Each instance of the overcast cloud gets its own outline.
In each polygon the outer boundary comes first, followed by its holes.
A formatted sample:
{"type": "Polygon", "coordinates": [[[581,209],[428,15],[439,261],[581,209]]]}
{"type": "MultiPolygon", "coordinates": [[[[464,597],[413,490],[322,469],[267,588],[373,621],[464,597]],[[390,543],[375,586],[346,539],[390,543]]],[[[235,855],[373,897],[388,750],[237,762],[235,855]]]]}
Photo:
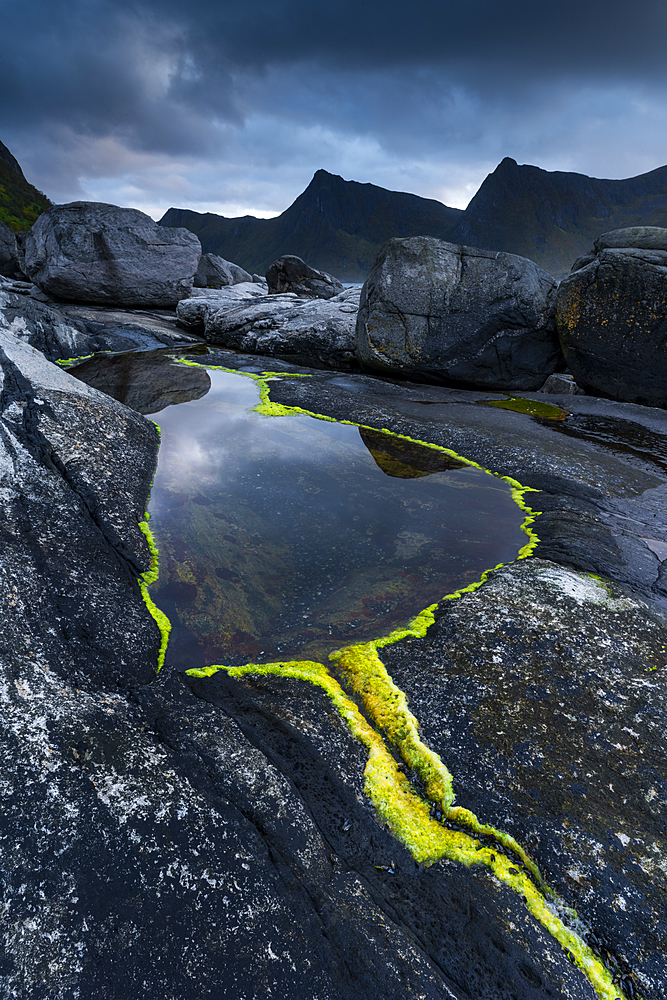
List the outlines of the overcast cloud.
{"type": "Polygon", "coordinates": [[[601,177],[628,177],[667,164],[667,65],[664,54],[667,31],[667,6],[660,0],[565,0],[541,5],[513,0],[414,0],[411,5],[395,0],[344,0],[336,5],[308,0],[189,0],[0,0],[4,50],[0,60],[0,138],[19,159],[28,178],[55,201],[102,200],[141,208],[157,218],[171,205],[227,214],[278,214],[300,193],[320,166],[347,178],[413,192],[463,208],[485,176],[505,155],[549,169],[573,170],[601,177]]]}

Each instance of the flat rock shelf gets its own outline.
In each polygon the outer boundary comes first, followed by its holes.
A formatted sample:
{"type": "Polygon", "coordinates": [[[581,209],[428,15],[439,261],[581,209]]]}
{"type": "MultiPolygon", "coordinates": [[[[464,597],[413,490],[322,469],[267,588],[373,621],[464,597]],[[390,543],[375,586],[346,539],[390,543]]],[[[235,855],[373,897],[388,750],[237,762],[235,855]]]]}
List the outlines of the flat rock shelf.
{"type": "Polygon", "coordinates": [[[160,552],[159,577],[151,589],[152,598],[173,624],[166,661],[181,671],[216,663],[269,662],[276,659],[327,659],[329,653],[351,642],[365,642],[404,626],[425,607],[478,580],[485,570],[514,560],[528,539],[521,527],[525,516],[506,481],[436,450],[392,434],[298,414],[270,418],[253,410],[259,401],[258,385],[247,376],[211,369],[211,389],[203,398],[171,406],[156,417],[163,436],[149,505],[150,523],[160,552]]]}

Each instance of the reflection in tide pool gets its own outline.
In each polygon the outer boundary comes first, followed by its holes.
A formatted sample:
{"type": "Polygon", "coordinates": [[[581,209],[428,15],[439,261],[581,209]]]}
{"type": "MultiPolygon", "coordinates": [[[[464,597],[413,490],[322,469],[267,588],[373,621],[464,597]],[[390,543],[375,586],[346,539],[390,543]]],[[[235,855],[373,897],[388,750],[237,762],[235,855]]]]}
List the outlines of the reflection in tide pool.
{"type": "Polygon", "coordinates": [[[211,370],[211,391],[201,399],[166,408],[157,418],[163,432],[158,466],[149,506],[151,526],[160,550],[160,573],[151,595],[173,624],[166,661],[181,670],[215,663],[236,664],[292,659],[322,659],[341,646],[386,634],[447,594],[478,579],[485,569],[513,559],[527,538],[520,528],[523,516],[506,483],[479,470],[464,467],[436,451],[392,436],[304,416],[266,417],[251,411],[260,397],[254,381],[240,375],[211,370]]]}

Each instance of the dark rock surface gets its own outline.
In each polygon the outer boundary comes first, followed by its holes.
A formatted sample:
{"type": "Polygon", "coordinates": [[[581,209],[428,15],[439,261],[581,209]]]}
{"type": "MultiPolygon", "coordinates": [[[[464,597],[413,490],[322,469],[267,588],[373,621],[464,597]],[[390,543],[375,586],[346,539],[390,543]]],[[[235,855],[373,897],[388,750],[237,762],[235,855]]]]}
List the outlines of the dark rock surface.
{"type": "Polygon", "coordinates": [[[100,307],[69,305],[48,299],[45,303],[35,296],[36,286],[26,282],[0,281],[0,330],[20,339],[40,351],[50,360],[65,360],[107,351],[152,350],[176,344],[191,344],[199,339],[176,326],[176,314],[172,311],[107,309],[100,307]]]}
{"type": "MultiPolygon", "coordinates": [[[[11,334],[2,331],[3,534],[9,555],[2,565],[1,718],[2,983],[6,996],[35,996],[41,1000],[175,998],[383,1000],[596,1000],[592,986],[513,894],[482,866],[443,861],[422,868],[377,820],[362,787],[367,756],[319,688],[282,678],[182,678],[168,668],[154,678],[159,635],[135,581],[150,564],[145,540],[138,528],[156,455],[156,433],[149,421],[61,371],[11,334]]],[[[475,593],[444,603],[425,638],[402,640],[381,654],[421,723],[423,737],[453,771],[458,802],[525,841],[547,879],[618,961],[636,996],[660,1000],[667,977],[664,906],[667,849],[664,673],[667,643],[667,457],[667,417],[663,411],[586,396],[551,396],[569,415],[557,420],[494,407],[498,394],[385,382],[367,376],[297,369],[283,361],[212,349],[209,363],[256,372],[270,367],[286,376],[270,383],[271,400],[364,425],[365,439],[391,474],[410,474],[410,448],[382,449],[381,429],[437,443],[540,491],[525,498],[538,511],[539,556],[497,572],[475,593]]]]}
{"type": "Polygon", "coordinates": [[[158,435],[152,424],[47,362],[40,353],[8,334],[0,333],[0,362],[2,369],[2,536],[0,659],[10,672],[9,683],[20,676],[19,663],[74,684],[84,684],[87,690],[114,690],[118,684],[150,680],[159,644],[159,633],[140,596],[137,577],[150,568],[150,552],[137,523],[142,521],[158,447],[158,435]]]}
{"type": "Polygon", "coordinates": [[[29,278],[48,294],[67,301],[112,306],[174,308],[179,300],[189,295],[201,254],[201,246],[196,236],[185,229],[163,229],[141,211],[98,203],[75,202],[67,205],[54,206],[42,214],[26,237],[24,267],[29,278]]]}
{"type": "Polygon", "coordinates": [[[270,357],[278,357],[297,364],[342,370],[348,370],[357,367],[354,353],[355,341],[355,326],[361,289],[352,287],[329,299],[303,299],[292,293],[276,294],[241,302],[231,307],[229,303],[220,308],[213,299],[201,307],[185,304],[179,311],[179,319],[204,315],[204,335],[206,342],[270,357]]]}
{"type": "Polygon", "coordinates": [[[269,294],[293,293],[300,297],[329,299],[343,292],[343,285],[338,279],[327,273],[314,269],[297,256],[287,255],[276,260],[266,271],[266,278],[268,286],[269,294]]]}
{"type": "Polygon", "coordinates": [[[211,288],[216,289],[242,282],[253,281],[253,276],[239,266],[216,255],[207,253],[202,255],[194,279],[194,287],[201,288],[211,288]]]}
{"type": "Polygon", "coordinates": [[[657,227],[638,227],[604,234],[595,244],[595,253],[576,260],[575,269],[559,286],[556,303],[557,328],[568,365],[577,382],[588,391],[594,394],[655,407],[667,407],[667,364],[664,347],[667,334],[667,230],[657,227]]]}
{"type": "Polygon", "coordinates": [[[13,278],[21,275],[16,237],[13,231],[0,220],[0,275],[7,276],[13,278]]]}
{"type": "Polygon", "coordinates": [[[356,333],[358,360],[366,367],[388,373],[492,390],[536,390],[563,364],[553,319],[553,304],[557,283],[530,261],[513,255],[490,253],[425,237],[417,237],[407,240],[390,240],[382,249],[362,290],[356,333]]]}
{"type": "Polygon", "coordinates": [[[622,589],[540,559],[531,559],[496,572],[480,591],[445,605],[426,642],[416,640],[385,650],[384,662],[421,722],[423,739],[450,764],[466,806],[526,844],[553,888],[573,905],[631,978],[636,995],[659,999],[667,979],[667,915],[664,904],[667,833],[665,826],[667,756],[663,741],[655,738],[667,721],[667,619],[622,589]]]}
{"type": "Polygon", "coordinates": [[[115,355],[110,358],[97,356],[67,370],[74,377],[103,392],[129,407],[143,414],[156,413],[167,406],[200,398],[208,392],[211,384],[209,375],[204,369],[184,366],[175,362],[170,353],[158,352],[142,352],[138,357],[135,353],[115,355]]]}

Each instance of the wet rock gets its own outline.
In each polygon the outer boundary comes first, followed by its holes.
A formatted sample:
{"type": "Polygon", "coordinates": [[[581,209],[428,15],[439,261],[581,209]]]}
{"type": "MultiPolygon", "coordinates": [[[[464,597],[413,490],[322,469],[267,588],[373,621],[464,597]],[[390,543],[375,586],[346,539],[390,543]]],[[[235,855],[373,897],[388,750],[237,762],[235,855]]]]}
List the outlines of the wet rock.
{"type": "MultiPolygon", "coordinates": [[[[202,308],[205,326],[204,336],[208,342],[270,357],[276,356],[298,364],[344,370],[354,367],[354,332],[360,292],[359,288],[350,288],[327,300],[309,300],[297,297],[294,293],[276,294],[232,307],[216,308],[213,302],[202,308]]],[[[193,308],[186,305],[179,312],[179,320],[186,310],[193,308]]]]}
{"type": "Polygon", "coordinates": [[[458,801],[492,824],[500,825],[529,849],[551,885],[615,959],[609,966],[630,976],[635,995],[658,1000],[667,980],[667,922],[664,905],[667,840],[664,821],[666,752],[658,736],[667,722],[666,672],[667,619],[624,589],[540,559],[531,559],[495,572],[482,589],[447,605],[426,639],[385,648],[383,659],[420,721],[423,739],[452,767],[459,788],[458,801]]]}
{"type": "Polygon", "coordinates": [[[138,355],[132,353],[108,357],[98,356],[69,369],[71,375],[143,414],[155,413],[170,405],[201,398],[210,390],[211,380],[205,369],[182,365],[162,352],[143,352],[138,355]]]}
{"type": "MultiPolygon", "coordinates": [[[[8,996],[96,996],[111,991],[115,1000],[170,996],[191,1000],[210,990],[251,997],[306,997],[475,1000],[596,1000],[592,986],[514,894],[480,866],[444,861],[420,867],[377,818],[364,792],[367,750],[353,738],[321,688],[284,678],[178,678],[167,667],[155,678],[158,632],[139,594],[135,579],[150,561],[138,526],[156,455],[156,434],[150,422],[56,368],[7,332],[1,333],[3,477],[0,658],[2,785],[2,981],[8,996]]],[[[525,497],[538,511],[539,556],[495,572],[479,590],[443,604],[427,636],[382,648],[382,658],[409,699],[425,740],[452,770],[458,803],[517,837],[538,860],[545,878],[579,914],[579,927],[624,978],[626,997],[661,998],[667,977],[665,913],[665,657],[667,621],[656,607],[664,596],[667,555],[667,415],[662,411],[580,395],[567,400],[568,419],[552,422],[484,405],[492,394],[303,370],[309,376],[270,382],[272,400],[364,425],[364,442],[392,476],[418,471],[409,444],[386,449],[384,429],[442,446],[541,491],[525,497]]],[[[214,363],[264,371],[267,359],[215,349],[214,363]]]]}
{"type": "Polygon", "coordinates": [[[185,229],[160,227],[148,216],[138,210],[97,203],[76,202],[67,205],[53,206],[41,215],[26,237],[24,268],[30,279],[48,294],[67,301],[112,306],[174,308],[179,300],[189,295],[201,253],[201,246],[196,236],[185,229]]]}
{"type": "Polygon", "coordinates": [[[577,382],[590,393],[655,407],[667,407],[667,376],[664,347],[667,326],[667,229],[655,227],[637,227],[604,233],[595,243],[595,253],[575,261],[576,269],[561,282],[556,301],[557,327],[568,365],[577,382]]]}
{"type": "Polygon", "coordinates": [[[138,525],[143,516],[158,445],[157,431],[148,421],[52,365],[39,352],[5,332],[0,332],[0,364],[2,372],[2,513],[3,557],[0,575],[0,661],[11,671],[23,663],[92,688],[149,680],[159,645],[159,632],[140,595],[136,577],[150,568],[150,552],[138,525]]]}
{"type": "Polygon", "coordinates": [[[252,282],[255,278],[242,268],[214,254],[202,254],[194,280],[194,288],[204,288],[217,289],[243,282],[252,282]]]}
{"type": "Polygon", "coordinates": [[[150,350],[181,343],[190,344],[199,339],[176,326],[175,314],[170,312],[121,310],[69,305],[48,300],[44,303],[33,295],[34,284],[24,282],[0,280],[0,329],[25,342],[44,354],[50,360],[65,360],[107,351],[150,350]]]}
{"type": "Polygon", "coordinates": [[[532,262],[512,254],[490,252],[446,243],[429,237],[390,240],[380,252],[363,288],[356,331],[357,357],[364,366],[387,373],[418,376],[426,380],[494,390],[537,390],[548,376],[564,366],[554,326],[553,311],[556,281],[532,262]]]}
{"type": "Polygon", "coordinates": [[[19,261],[16,237],[13,231],[4,223],[0,221],[0,274],[11,278],[19,276],[21,272],[19,261]]]}
{"type": "Polygon", "coordinates": [[[312,268],[299,257],[291,255],[285,255],[274,262],[266,272],[266,279],[270,294],[293,293],[300,297],[329,299],[341,293],[344,286],[338,279],[327,273],[312,268]]]}

